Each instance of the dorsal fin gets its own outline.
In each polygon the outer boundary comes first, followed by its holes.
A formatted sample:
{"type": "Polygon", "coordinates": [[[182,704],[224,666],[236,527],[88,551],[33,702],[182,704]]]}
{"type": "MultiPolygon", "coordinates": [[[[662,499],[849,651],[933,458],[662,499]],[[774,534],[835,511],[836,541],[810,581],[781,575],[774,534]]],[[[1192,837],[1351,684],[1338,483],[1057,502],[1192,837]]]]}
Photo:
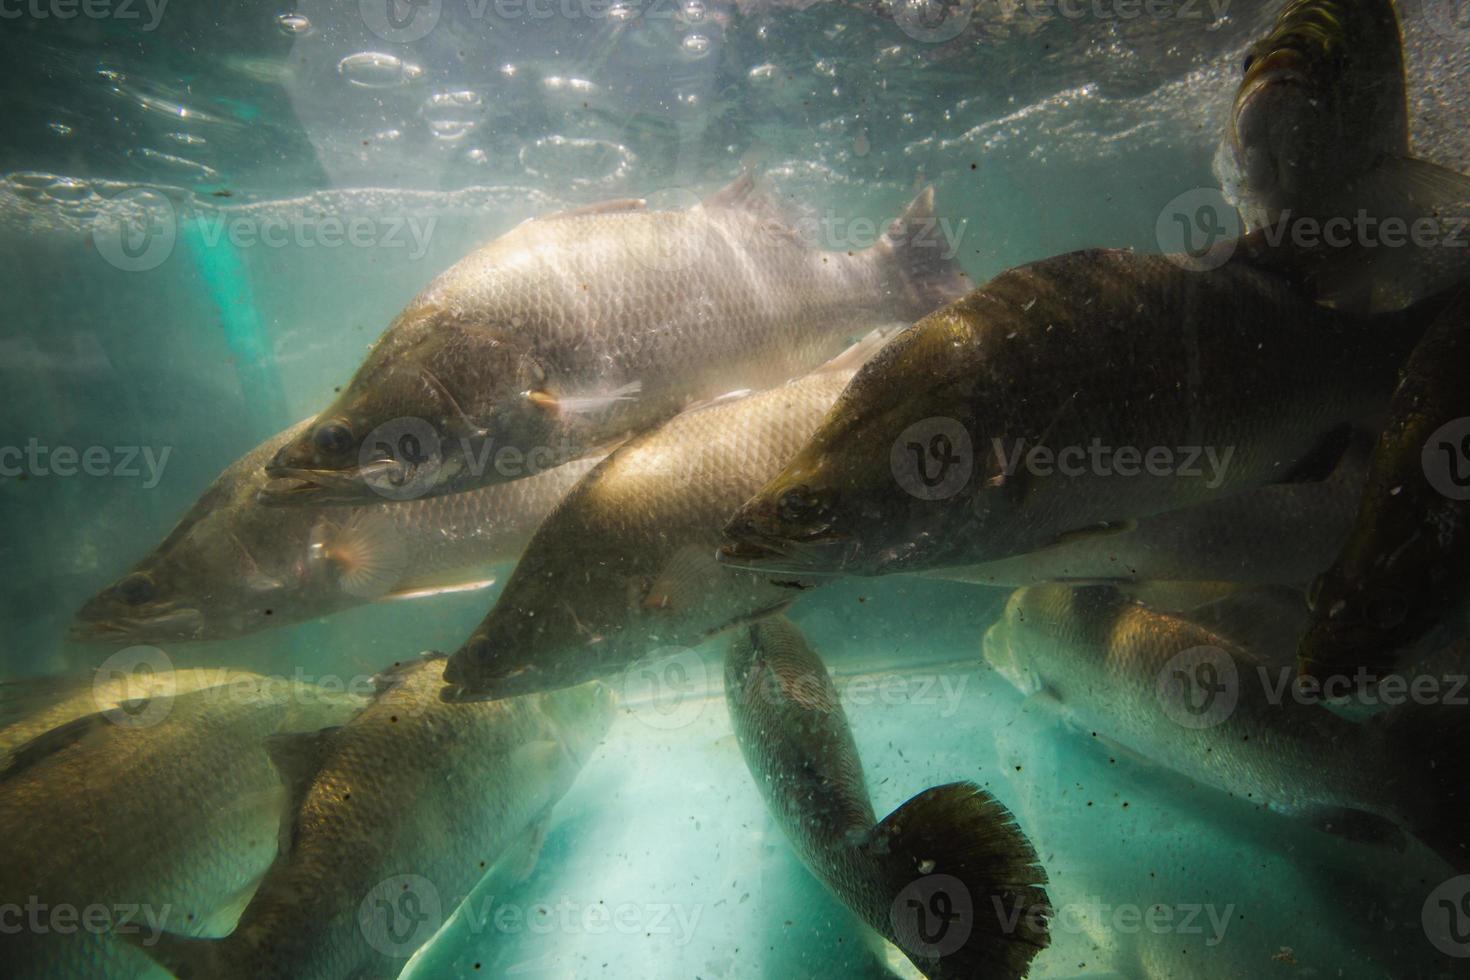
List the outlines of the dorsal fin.
{"type": "MultiPolygon", "coordinates": [[[[108,712],[95,712],[74,719],[40,734],[19,746],[7,757],[0,757],[5,764],[0,774],[0,782],[9,779],[79,741],[106,725],[113,724],[108,712]]],[[[132,713],[135,709],[146,705],[147,698],[134,701],[120,702],[118,708],[132,713]]]]}
{"type": "Polygon", "coordinates": [[[908,325],[899,323],[876,328],[812,372],[855,371],[859,368],[908,325]]]}
{"type": "Polygon", "coordinates": [[[647,209],[646,199],[636,198],[622,198],[588,204],[558,211],[536,217],[532,220],[541,222],[603,214],[643,211],[647,209]]]}
{"type": "Polygon", "coordinates": [[[266,736],[264,740],[267,754],[278,772],[286,791],[286,800],[279,831],[279,854],[283,856],[289,854],[293,840],[297,814],[306,793],[319,771],[329,747],[331,736],[342,726],[335,726],[314,731],[293,733],[279,733],[266,736]]]}
{"type": "Polygon", "coordinates": [[[91,676],[63,675],[16,679],[0,683],[0,729],[42,712],[78,695],[83,694],[95,684],[91,676]]]}
{"type": "Polygon", "coordinates": [[[756,187],[756,181],[753,171],[746,169],[731,182],[703,199],[700,205],[706,208],[732,208],[742,206],[751,199],[756,187]]]}

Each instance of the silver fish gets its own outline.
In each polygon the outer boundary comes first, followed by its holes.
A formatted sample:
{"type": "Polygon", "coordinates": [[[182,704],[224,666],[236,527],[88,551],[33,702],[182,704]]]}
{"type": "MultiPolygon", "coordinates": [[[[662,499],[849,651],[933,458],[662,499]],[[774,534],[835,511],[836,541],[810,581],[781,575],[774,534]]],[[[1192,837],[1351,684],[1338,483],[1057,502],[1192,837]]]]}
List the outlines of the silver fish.
{"type": "Polygon", "coordinates": [[[272,740],[271,754],[291,790],[290,818],[282,825],[281,850],[231,934],[218,940],[166,934],[144,949],[183,980],[259,977],[298,980],[396,976],[409,956],[431,937],[492,864],[521,845],[534,853],[545,833],[549,816],[611,724],[614,698],[604,685],[588,685],[538,697],[467,706],[443,704],[437,697],[444,660],[433,656],[397,667],[383,676],[383,688],[368,708],[342,727],[307,736],[272,740]]]}
{"type": "Polygon", "coordinates": [[[1402,35],[1393,0],[1292,0],[1284,4],[1270,34],[1249,49],[1226,133],[1215,159],[1215,172],[1248,227],[1276,244],[1303,245],[1311,256],[1290,258],[1314,293],[1334,305],[1364,310],[1398,309],[1466,278],[1470,270],[1465,254],[1470,242],[1470,178],[1411,156],[1402,35]]]}
{"type": "Polygon", "coordinates": [[[766,577],[720,566],[714,559],[724,518],[802,445],[861,363],[881,346],[885,334],[876,332],[816,372],[778,388],[727,399],[681,414],[657,429],[624,444],[577,485],[538,530],[491,611],[448,664],[446,697],[498,697],[563,686],[619,672],[657,647],[693,646],[721,630],[787,605],[812,583],[766,577]]]}
{"type": "Polygon", "coordinates": [[[221,669],[171,677],[182,687],[212,675],[216,681],[176,695],[143,695],[114,707],[105,688],[94,708],[15,747],[0,778],[0,903],[18,905],[26,919],[19,932],[0,930],[0,954],[9,977],[134,976],[149,970],[148,960],[124,941],[144,946],[166,929],[195,935],[228,930],[273,856],[286,800],[281,780],[267,752],[267,738],[278,733],[311,731],[344,722],[367,703],[362,697],[305,683],[221,669]],[[70,909],[72,933],[55,916],[70,909]],[[82,927],[82,915],[95,917],[103,927],[82,927]]]}
{"type": "Polygon", "coordinates": [[[977,785],[961,782],[926,789],[879,822],[872,808],[860,759],[839,698],[824,664],[794,625],[779,616],[745,627],[733,638],[725,665],[725,691],[736,738],[755,782],[774,817],[806,867],[865,923],[901,950],[930,978],[1023,978],[1033,958],[1048,945],[1046,875],[1033,848],[1004,807],[977,785]],[[950,914],[932,922],[927,916],[942,909],[950,914]]]}
{"type": "Polygon", "coordinates": [[[1165,257],[1096,249],[1055,257],[1007,272],[898,335],[859,371],[806,446],[731,518],[723,559],[766,572],[888,574],[974,564],[1026,554],[1089,536],[1118,534],[1140,519],[1320,471],[1320,458],[1347,427],[1383,410],[1398,368],[1424,327],[1417,312],[1374,319],[1324,309],[1300,297],[1284,279],[1239,260],[1212,271],[1188,271],[1165,257]]]}
{"type": "Polygon", "coordinates": [[[1462,846],[1464,763],[1459,741],[1444,734],[1465,725],[1460,709],[1435,710],[1411,702],[1362,724],[1339,717],[1307,689],[1299,689],[1292,670],[1245,651],[1228,637],[1183,616],[1156,611],[1107,586],[1039,585],[1015,592],[1002,619],[987,631],[983,645],[986,661],[1022,691],[1054,705],[1077,730],[1102,736],[1127,751],[1273,812],[1298,816],[1340,834],[1392,840],[1395,827],[1412,834],[1459,867],[1470,866],[1470,851],[1462,846]]]}
{"type": "Polygon", "coordinates": [[[932,190],[922,192],[871,249],[855,252],[814,250],[755,195],[748,175],[690,210],[648,211],[641,200],[616,201],[527,221],[459,262],[434,280],[396,319],[334,403],[269,461],[268,499],[284,503],[450,493],[517,478],[484,462],[504,450],[541,460],[563,459],[658,424],[689,405],[733,389],[769,387],[809,371],[838,350],[854,323],[913,320],[963,291],[951,245],[934,215],[932,190]]]}
{"type": "Polygon", "coordinates": [[[380,599],[409,598],[482,587],[493,582],[494,565],[515,560],[537,525],[564,493],[602,457],[577,459],[510,483],[444,497],[399,501],[383,498],[356,508],[328,507],[273,508],[256,499],[269,480],[261,467],[280,448],[308,428],[309,420],[282,432],[228,466],[151,554],[81,607],[72,631],[76,639],[113,643],[152,643],[223,639],[308,620],[380,599]]]}

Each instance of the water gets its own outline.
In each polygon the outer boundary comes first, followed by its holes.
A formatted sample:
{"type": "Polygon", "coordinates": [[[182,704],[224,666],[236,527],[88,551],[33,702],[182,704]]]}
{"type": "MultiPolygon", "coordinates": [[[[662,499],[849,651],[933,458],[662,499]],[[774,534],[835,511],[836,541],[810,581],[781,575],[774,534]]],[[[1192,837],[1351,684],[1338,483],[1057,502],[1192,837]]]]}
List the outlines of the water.
{"type": "MultiPolygon", "coordinates": [[[[69,18],[42,4],[0,24],[7,73],[0,186],[3,446],[24,464],[0,480],[4,679],[74,676],[147,657],[352,685],[421,650],[456,650],[487,611],[511,567],[490,590],[373,604],[216,643],[104,644],[66,639],[75,610],[155,546],[222,468],[273,434],[329,404],[394,315],[438,272],[528,217],[623,196],[681,208],[754,166],[785,208],[834,250],[866,247],[923,182],[935,185],[939,213],[956,228],[957,260],[976,284],[1017,265],[1081,247],[1170,248],[1164,214],[1179,196],[1218,186],[1210,168],[1247,45],[1270,28],[1276,4],[1166,4],[1173,17],[1132,16],[1126,3],[965,5],[743,2],[481,4],[315,4],[220,11],[164,4],[69,18]]],[[[930,785],[972,779],[1009,807],[1041,856],[1057,916],[1031,977],[1444,977],[1468,975],[1427,922],[1448,870],[1425,850],[1349,843],[1201,787],[1062,726],[981,661],[980,636],[1000,616],[1006,591],[887,577],[844,580],[794,605],[791,614],[844,683],[845,703],[879,817],[930,785]]],[[[801,868],[746,772],[722,698],[719,637],[649,688],[617,680],[626,701],[609,735],[556,808],[542,855],[529,876],[491,875],[408,967],[407,976],[689,977],[850,977],[877,969],[859,925],[801,868]]],[[[1467,49],[1449,0],[1402,3],[1414,146],[1420,157],[1470,171],[1467,49]]],[[[122,976],[144,961],[106,965],[122,976]]]]}

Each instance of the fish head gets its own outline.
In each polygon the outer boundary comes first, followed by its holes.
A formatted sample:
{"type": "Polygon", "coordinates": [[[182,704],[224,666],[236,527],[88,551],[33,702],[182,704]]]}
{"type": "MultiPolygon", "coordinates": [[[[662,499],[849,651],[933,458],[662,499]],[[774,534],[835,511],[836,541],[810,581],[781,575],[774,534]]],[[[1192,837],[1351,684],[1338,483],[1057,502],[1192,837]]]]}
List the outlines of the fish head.
{"type": "Polygon", "coordinates": [[[1379,580],[1348,574],[1336,567],[1317,579],[1309,593],[1310,623],[1298,646],[1300,673],[1320,678],[1338,674],[1356,678],[1361,670],[1368,678],[1377,679],[1393,671],[1403,653],[1423,632],[1426,624],[1419,622],[1412,599],[1405,592],[1379,580]]]}
{"type": "Polygon", "coordinates": [[[556,728],[562,743],[578,767],[582,766],[601,742],[610,728],[617,708],[618,699],[612,687],[598,680],[540,695],[540,708],[556,728]]]}
{"type": "Polygon", "coordinates": [[[125,574],[90,598],[74,617],[72,636],[80,641],[158,643],[230,638],[330,611],[313,591],[317,580],[335,590],[323,575],[311,579],[308,561],[312,526],[319,516],[309,510],[291,514],[261,507],[255,498],[266,478],[260,467],[260,457],[252,454],[227,467],[158,546],[125,574]]]}
{"type": "Polygon", "coordinates": [[[272,504],[349,503],[412,499],[462,491],[512,479],[521,474],[504,472],[495,455],[509,446],[523,454],[554,445],[561,423],[554,400],[544,396],[546,372],[511,330],[467,322],[447,313],[409,311],[383,336],[333,403],[270,459],[265,471],[272,479],[261,492],[261,501],[272,504]]]}
{"type": "MultiPolygon", "coordinates": [[[[519,568],[494,607],[466,642],[450,658],[443,673],[447,687],[441,696],[448,701],[489,700],[559,690],[615,674],[638,658],[637,647],[624,643],[615,623],[609,631],[592,627],[615,617],[595,611],[588,604],[569,605],[566,596],[569,579],[555,577],[560,586],[554,590],[549,584],[541,599],[534,594],[541,591],[516,583],[519,568]]],[[[594,599],[599,590],[588,590],[594,599]]]]}
{"type": "Polygon", "coordinates": [[[1235,202],[1271,221],[1281,210],[1317,211],[1319,193],[1344,184],[1388,154],[1407,152],[1407,113],[1399,26],[1392,0],[1370,0],[1348,3],[1337,0],[1299,0],[1286,4],[1271,33],[1248,49],[1225,137],[1216,160],[1217,174],[1235,202]]]}
{"type": "Polygon", "coordinates": [[[1028,588],[1015,590],[1007,602],[1002,616],[986,630],[982,642],[982,655],[989,666],[1024,695],[1029,696],[1040,691],[1043,685],[1034,665],[1028,656],[1024,625],[1025,619],[1023,610],[1028,600],[1028,588]]]}
{"type": "MultiPolygon", "coordinates": [[[[950,551],[963,545],[963,529],[978,518],[970,506],[987,461],[976,458],[972,448],[984,444],[967,398],[944,378],[962,372],[967,352],[954,346],[949,314],[937,314],[897,337],[860,369],[809,440],[790,461],[733,515],[724,528],[726,542],[719,559],[737,567],[802,574],[878,575],[918,571],[942,564],[950,551]]],[[[998,505],[992,517],[1003,518],[998,505]]]]}
{"type": "Polygon", "coordinates": [[[166,569],[144,562],[87,600],[75,615],[71,628],[71,638],[86,642],[113,643],[159,643],[209,639],[205,614],[166,569]]]}

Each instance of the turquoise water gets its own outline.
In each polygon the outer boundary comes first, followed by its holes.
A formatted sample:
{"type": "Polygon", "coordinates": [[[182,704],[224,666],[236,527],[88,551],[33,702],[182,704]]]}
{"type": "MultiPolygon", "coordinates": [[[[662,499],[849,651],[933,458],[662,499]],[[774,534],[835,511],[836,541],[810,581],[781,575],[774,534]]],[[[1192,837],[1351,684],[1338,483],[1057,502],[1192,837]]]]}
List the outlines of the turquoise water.
{"type": "MultiPolygon", "coordinates": [[[[270,436],[327,405],[392,318],[436,273],[528,217],[630,195],[673,206],[717,189],[751,166],[791,213],[880,228],[924,182],[935,185],[939,213],[959,229],[957,259],[975,283],[1019,264],[1085,246],[1169,247],[1160,219],[1179,196],[1217,186],[1210,167],[1247,44],[1269,27],[1275,4],[1177,5],[1199,14],[1160,19],[1119,15],[1122,2],[1081,5],[1079,17],[987,1],[953,8],[953,35],[897,5],[706,0],[638,6],[429,3],[436,23],[412,40],[365,3],[174,8],[97,18],[25,15],[0,22],[6,76],[0,161],[1,445],[31,454],[20,471],[0,478],[0,675],[7,681],[84,678],[124,647],[67,639],[75,610],[153,548],[222,468],[270,436]],[[94,474],[54,456],[101,446],[94,474]],[[128,238],[140,212],[153,237],[128,238]]],[[[1012,811],[1045,865],[1057,918],[1031,977],[1444,977],[1470,975],[1429,940],[1420,913],[1447,871],[1428,852],[1340,841],[1097,745],[1022,697],[980,659],[981,634],[1000,615],[1006,592],[944,582],[846,580],[797,603],[790,613],[840,678],[897,676],[911,685],[892,698],[848,699],[847,710],[879,816],[931,785],[973,779],[1012,811]],[[1127,916],[1167,907],[1174,926],[1132,927],[1127,916]]],[[[880,974],[859,925],[797,862],[746,773],[719,687],[723,637],[698,650],[704,669],[679,693],[678,716],[632,697],[554,814],[546,844],[530,876],[491,875],[409,965],[405,976],[660,977],[833,977],[880,974]],[[610,926],[585,912],[600,904],[628,910],[610,926]],[[502,905],[525,915],[496,924],[502,905]]],[[[496,599],[491,590],[377,604],[224,641],[159,645],[172,666],[231,666],[274,676],[363,679],[422,650],[456,650],[496,599]]],[[[1416,152],[1448,168],[1470,171],[1465,37],[1433,27],[1451,0],[1403,9],[1416,152]]]]}

